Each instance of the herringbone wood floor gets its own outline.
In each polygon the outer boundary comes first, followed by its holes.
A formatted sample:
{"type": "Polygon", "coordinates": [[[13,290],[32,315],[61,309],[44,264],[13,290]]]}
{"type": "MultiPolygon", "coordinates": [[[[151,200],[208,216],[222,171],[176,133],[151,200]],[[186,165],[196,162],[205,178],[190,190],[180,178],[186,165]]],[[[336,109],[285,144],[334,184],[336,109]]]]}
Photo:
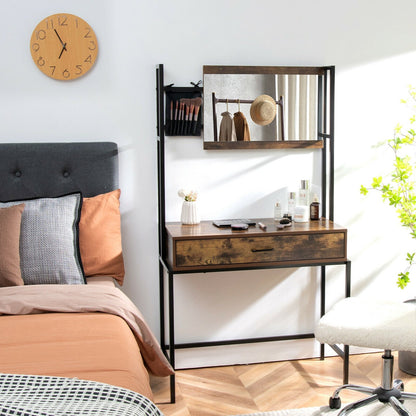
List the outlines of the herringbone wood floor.
{"type": "MultiPolygon", "coordinates": [[[[329,397],[335,388],[342,384],[342,360],[335,356],[322,361],[316,359],[221,367],[176,371],[176,383],[177,399],[175,404],[166,404],[169,399],[169,384],[168,379],[151,378],[151,384],[155,397],[155,401],[166,416],[223,416],[284,409],[327,405],[329,397]]],[[[350,383],[377,387],[380,383],[381,367],[381,352],[372,354],[354,355],[350,356],[350,383]]],[[[397,354],[395,354],[395,366],[394,377],[404,380],[406,391],[416,391],[416,376],[411,376],[399,370],[397,364],[397,354]]],[[[362,397],[361,393],[344,391],[341,395],[343,404],[362,397]]]]}

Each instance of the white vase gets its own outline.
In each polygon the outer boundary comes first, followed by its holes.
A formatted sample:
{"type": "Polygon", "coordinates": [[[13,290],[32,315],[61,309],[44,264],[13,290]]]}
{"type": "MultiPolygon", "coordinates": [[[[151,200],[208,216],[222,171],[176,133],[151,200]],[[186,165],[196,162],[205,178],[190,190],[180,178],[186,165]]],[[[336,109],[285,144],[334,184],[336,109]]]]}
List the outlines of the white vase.
{"type": "Polygon", "coordinates": [[[181,219],[182,224],[199,224],[200,221],[197,208],[197,205],[195,201],[184,201],[182,206],[181,219]]]}

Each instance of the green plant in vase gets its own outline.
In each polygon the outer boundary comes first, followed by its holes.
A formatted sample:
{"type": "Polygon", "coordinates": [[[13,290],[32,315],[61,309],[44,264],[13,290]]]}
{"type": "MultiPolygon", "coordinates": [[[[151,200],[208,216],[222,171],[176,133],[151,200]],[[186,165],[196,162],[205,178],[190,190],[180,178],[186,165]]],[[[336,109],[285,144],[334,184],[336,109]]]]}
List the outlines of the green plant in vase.
{"type": "MultiPolygon", "coordinates": [[[[405,129],[402,125],[397,125],[394,132],[394,137],[381,144],[386,145],[392,150],[392,157],[393,169],[389,175],[374,177],[371,186],[367,186],[361,185],[360,193],[366,195],[371,189],[381,193],[382,200],[395,207],[401,224],[409,229],[411,237],[416,239],[416,179],[415,175],[416,165],[416,146],[415,148],[416,132],[410,127],[405,129]]],[[[416,262],[415,252],[411,251],[406,254],[407,267],[399,273],[397,283],[400,288],[404,288],[410,280],[410,271],[412,267],[416,262]]],[[[413,102],[413,110],[415,113],[416,107],[416,89],[411,87],[408,91],[413,102]]],[[[416,122],[416,113],[409,118],[410,126],[416,122]]],[[[402,100],[403,104],[408,101],[402,100]]]]}

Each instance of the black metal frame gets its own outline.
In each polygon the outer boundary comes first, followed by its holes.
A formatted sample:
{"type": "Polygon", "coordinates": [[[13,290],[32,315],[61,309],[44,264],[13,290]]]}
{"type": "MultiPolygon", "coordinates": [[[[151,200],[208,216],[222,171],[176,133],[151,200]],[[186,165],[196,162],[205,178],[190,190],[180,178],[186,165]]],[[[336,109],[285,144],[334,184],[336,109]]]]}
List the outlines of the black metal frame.
{"type": "MultiPolygon", "coordinates": [[[[157,125],[158,185],[159,253],[159,283],[160,305],[160,340],[162,349],[172,365],[175,369],[175,349],[218,346],[225,345],[313,338],[313,333],[217,341],[175,344],[174,295],[174,276],[178,274],[195,273],[195,270],[183,271],[173,271],[166,262],[167,252],[165,222],[165,148],[164,83],[163,64],[160,64],[156,70],[157,86],[157,125]],[[168,342],[166,342],[165,301],[165,273],[168,277],[167,297],[168,301],[168,342]]],[[[322,67],[325,71],[324,76],[318,76],[318,137],[323,140],[321,163],[322,207],[322,216],[328,218],[333,222],[334,214],[334,109],[335,87],[335,66],[322,67]],[[327,204],[330,209],[327,217],[327,204]],[[329,133],[324,133],[327,129],[329,129],[329,133]],[[329,168],[327,161],[329,154],[329,168]]],[[[333,265],[345,265],[345,296],[349,298],[351,289],[351,263],[349,259],[338,262],[327,262],[308,264],[295,264],[288,266],[262,266],[226,268],[219,267],[205,272],[235,271],[240,270],[309,267],[320,267],[321,271],[320,303],[320,313],[323,317],[325,310],[326,266],[333,265]]],[[[343,352],[338,346],[331,346],[344,360],[344,383],[348,382],[349,347],[345,346],[343,352]]],[[[170,378],[170,386],[171,402],[175,403],[175,375],[170,378]]],[[[321,343],[320,358],[324,360],[325,350],[324,345],[321,343]]]]}

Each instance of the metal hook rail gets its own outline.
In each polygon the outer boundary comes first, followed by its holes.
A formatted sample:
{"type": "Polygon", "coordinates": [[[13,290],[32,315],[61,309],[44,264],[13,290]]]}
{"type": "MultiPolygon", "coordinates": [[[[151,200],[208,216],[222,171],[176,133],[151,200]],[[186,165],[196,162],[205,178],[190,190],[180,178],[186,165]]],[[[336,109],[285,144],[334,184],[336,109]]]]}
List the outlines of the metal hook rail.
{"type": "MultiPolygon", "coordinates": [[[[238,99],[222,98],[217,98],[214,91],[212,94],[213,118],[214,141],[218,141],[218,129],[217,124],[216,103],[223,103],[252,104],[255,100],[238,99]]],[[[285,140],[284,127],[284,103],[283,96],[280,96],[279,100],[274,100],[279,107],[281,140],[285,140]]]]}

